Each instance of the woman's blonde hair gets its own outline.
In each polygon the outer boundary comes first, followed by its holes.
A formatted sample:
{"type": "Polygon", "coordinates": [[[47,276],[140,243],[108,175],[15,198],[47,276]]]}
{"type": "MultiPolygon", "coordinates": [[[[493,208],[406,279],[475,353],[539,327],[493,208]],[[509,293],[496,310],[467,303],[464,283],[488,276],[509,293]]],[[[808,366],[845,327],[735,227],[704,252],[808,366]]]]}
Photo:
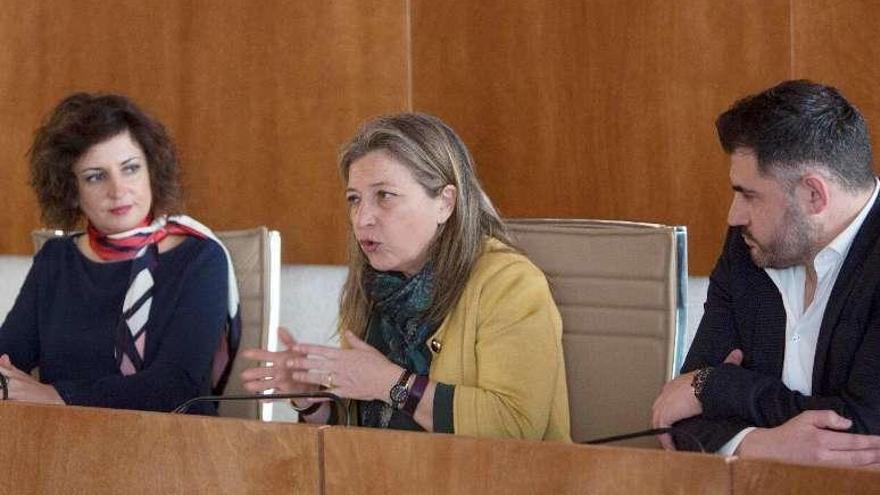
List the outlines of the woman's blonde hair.
{"type": "MultiPolygon", "coordinates": [[[[480,255],[484,241],[488,237],[496,238],[509,246],[513,246],[503,222],[476,177],[473,160],[465,145],[452,129],[436,117],[418,113],[403,113],[377,118],[367,122],[343,149],[339,159],[339,170],[344,183],[348,182],[350,168],[354,162],[372,152],[381,151],[408,168],[429,195],[435,198],[448,184],[456,188],[456,200],[453,213],[445,224],[441,225],[427,258],[434,266],[434,292],[432,304],[426,313],[426,321],[432,324],[439,324],[457,302],[468,280],[472,269],[480,255]]],[[[349,233],[349,272],[341,295],[339,328],[341,332],[349,329],[360,337],[365,334],[371,311],[371,303],[365,283],[369,263],[353,234],[349,233]]]]}

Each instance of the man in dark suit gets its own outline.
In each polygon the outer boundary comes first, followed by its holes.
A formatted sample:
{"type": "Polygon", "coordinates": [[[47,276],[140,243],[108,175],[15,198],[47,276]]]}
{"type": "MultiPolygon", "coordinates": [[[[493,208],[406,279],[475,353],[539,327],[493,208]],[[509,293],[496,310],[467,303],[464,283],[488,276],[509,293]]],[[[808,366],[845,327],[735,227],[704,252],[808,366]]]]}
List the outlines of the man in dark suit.
{"type": "Polygon", "coordinates": [[[715,121],[722,147],[730,156],[730,178],[734,196],[728,215],[729,235],[710,279],[705,312],[679,377],[666,384],[654,406],[654,423],[656,427],[675,426],[672,437],[660,438],[666,447],[804,462],[880,467],[880,390],[880,204],[867,127],[861,115],[836,89],[804,81],[789,81],[738,101],[715,121]]]}

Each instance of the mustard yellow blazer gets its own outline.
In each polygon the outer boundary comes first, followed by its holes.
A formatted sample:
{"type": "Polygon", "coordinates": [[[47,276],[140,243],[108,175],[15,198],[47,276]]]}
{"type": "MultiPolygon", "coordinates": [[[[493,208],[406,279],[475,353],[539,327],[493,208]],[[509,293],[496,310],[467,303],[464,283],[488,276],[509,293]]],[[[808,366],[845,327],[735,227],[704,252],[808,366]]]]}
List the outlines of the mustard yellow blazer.
{"type": "Polygon", "coordinates": [[[562,322],[544,274],[524,256],[513,251],[499,241],[490,238],[486,243],[460,299],[428,342],[437,341],[440,345],[429,345],[433,354],[429,379],[455,386],[453,401],[454,433],[472,436],[570,441],[570,421],[562,343],[562,322]]]}

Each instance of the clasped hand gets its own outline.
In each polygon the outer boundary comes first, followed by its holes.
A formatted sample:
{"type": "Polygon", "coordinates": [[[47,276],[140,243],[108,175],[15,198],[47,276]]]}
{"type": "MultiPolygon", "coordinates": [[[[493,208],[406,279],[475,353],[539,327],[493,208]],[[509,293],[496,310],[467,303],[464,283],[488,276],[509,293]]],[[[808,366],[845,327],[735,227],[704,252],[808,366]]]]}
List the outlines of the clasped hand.
{"type": "MultiPolygon", "coordinates": [[[[819,411],[804,411],[776,428],[757,428],[745,436],[736,453],[744,457],[768,458],[800,463],[866,467],[876,469],[880,468],[880,436],[854,434],[846,432],[852,425],[852,421],[829,410],[819,411]]],[[[667,383],[653,405],[653,423],[655,427],[667,427],[683,419],[702,414],[702,405],[696,397],[692,386],[693,372],[683,375],[667,383]]],[[[724,362],[741,366],[743,354],[737,349],[729,354],[724,362]]],[[[675,446],[669,434],[658,436],[664,448],[674,450],[675,446]]]]}
{"type": "Polygon", "coordinates": [[[0,358],[0,371],[7,379],[7,394],[9,400],[13,400],[57,404],[65,404],[56,390],[53,386],[40,383],[37,379],[15,367],[8,356],[4,354],[0,358]]]}
{"type": "Polygon", "coordinates": [[[377,350],[348,331],[344,336],[349,348],[342,348],[298,343],[286,328],[281,327],[278,335],[286,349],[279,351],[256,349],[244,350],[243,355],[250,359],[266,362],[266,366],[245,370],[241,375],[246,389],[252,392],[261,392],[272,388],[285,393],[300,393],[317,391],[323,387],[339,397],[360,400],[389,400],[388,391],[402,372],[402,368],[391,362],[377,350]]]}
{"type": "Polygon", "coordinates": [[[737,452],[742,457],[766,458],[806,464],[819,464],[880,469],[880,436],[856,434],[846,432],[852,425],[852,421],[829,410],[812,410],[803,412],[778,427],[766,429],[759,428],[746,435],[737,452]]]}
{"type": "MultiPolygon", "coordinates": [[[[696,396],[692,384],[695,372],[689,372],[678,377],[665,384],[660,394],[655,401],[652,407],[652,424],[654,428],[666,428],[681,420],[699,415],[703,412],[702,405],[696,396]]],[[[743,358],[742,351],[735,349],[729,353],[724,362],[737,365],[741,364],[743,358]]],[[[664,449],[671,450],[675,449],[674,443],[668,434],[657,436],[664,449]]]]}

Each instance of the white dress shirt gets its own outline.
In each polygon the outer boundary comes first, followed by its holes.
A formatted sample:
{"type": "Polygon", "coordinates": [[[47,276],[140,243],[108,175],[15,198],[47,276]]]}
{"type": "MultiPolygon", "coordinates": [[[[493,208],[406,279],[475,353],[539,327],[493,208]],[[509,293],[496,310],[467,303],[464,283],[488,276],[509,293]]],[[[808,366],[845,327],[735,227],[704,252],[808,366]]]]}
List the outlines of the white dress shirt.
{"type": "MultiPolygon", "coordinates": [[[[804,264],[781,269],[765,268],[765,271],[777,287],[782,297],[786,315],[786,329],[785,350],[782,375],[782,381],[789,389],[807,396],[811,395],[813,366],[820,327],[831,292],[854,239],[878,196],[878,182],[875,178],[875,187],[870,199],[857,216],[842,232],[817,254],[813,262],[817,277],[817,282],[813,298],[808,307],[804,308],[806,269],[804,264]]],[[[719,450],[719,454],[732,455],[745,437],[754,427],[742,430],[719,450]]]]}

